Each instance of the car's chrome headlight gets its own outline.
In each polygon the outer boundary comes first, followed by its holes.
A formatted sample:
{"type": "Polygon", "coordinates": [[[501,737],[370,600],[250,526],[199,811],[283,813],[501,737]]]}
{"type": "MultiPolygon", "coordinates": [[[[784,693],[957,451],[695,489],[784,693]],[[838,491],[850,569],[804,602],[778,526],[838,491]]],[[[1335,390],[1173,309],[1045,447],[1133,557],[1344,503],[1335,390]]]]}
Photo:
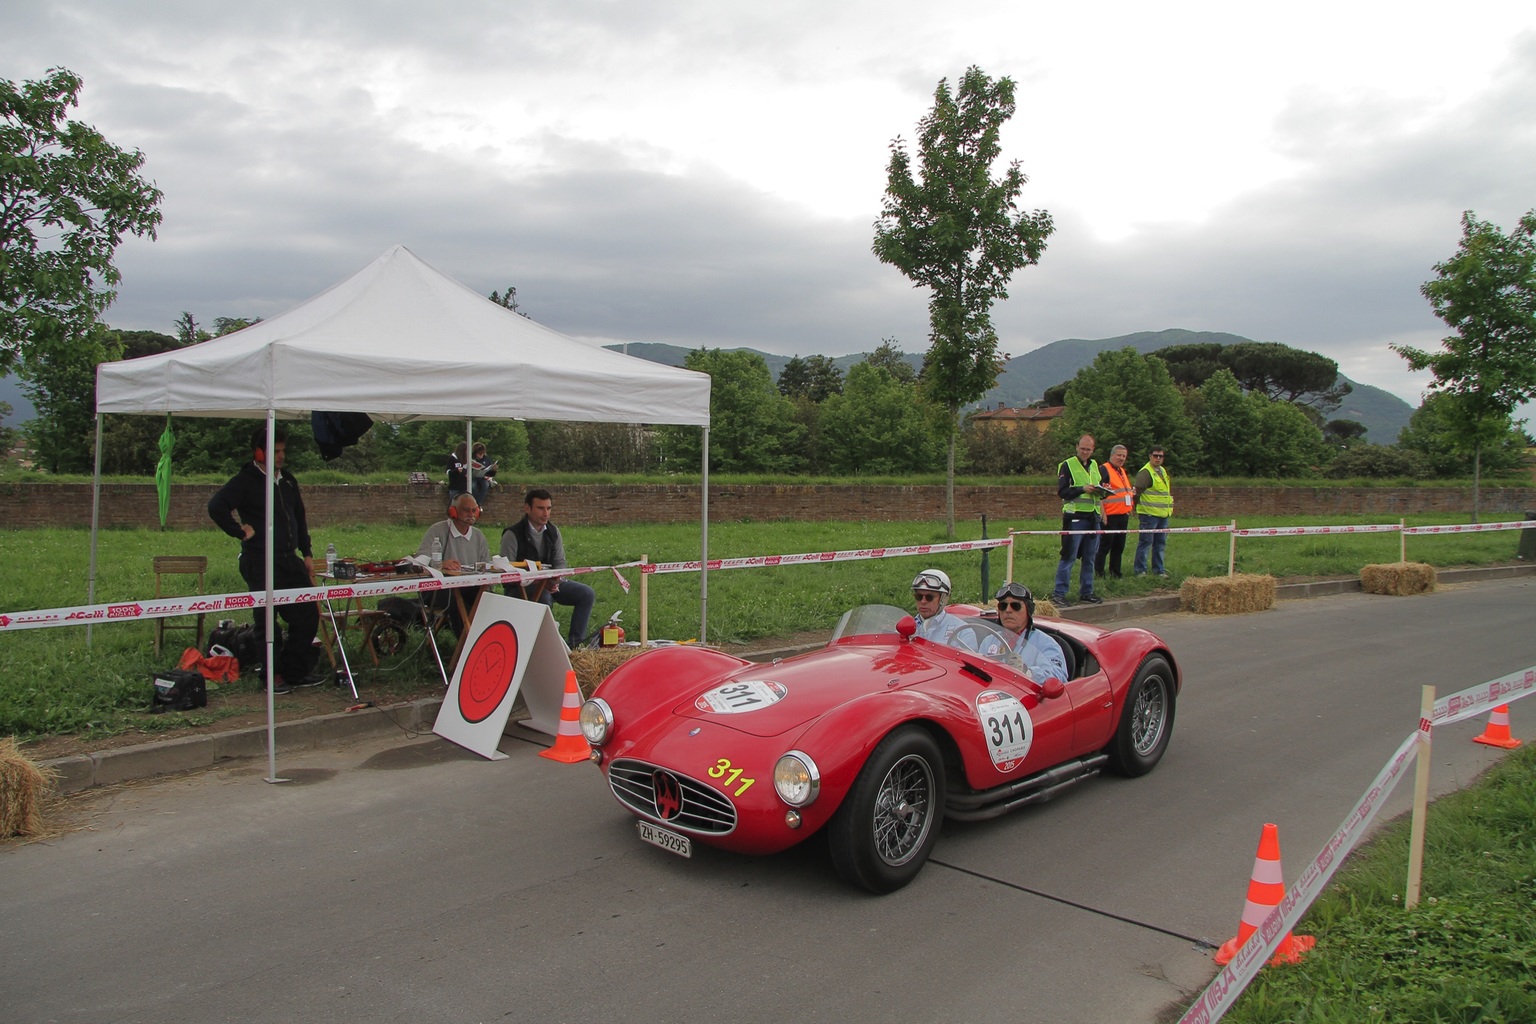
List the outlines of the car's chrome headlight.
{"type": "Polygon", "coordinates": [[[779,758],[774,767],[774,787],[781,799],[793,807],[804,807],[814,802],[819,794],[820,779],[818,767],[808,754],[793,749],[779,758]]]}
{"type": "Polygon", "coordinates": [[[581,708],[579,720],[582,733],[588,743],[595,746],[603,744],[611,734],[614,723],[613,714],[608,704],[602,698],[593,698],[586,701],[581,708]]]}

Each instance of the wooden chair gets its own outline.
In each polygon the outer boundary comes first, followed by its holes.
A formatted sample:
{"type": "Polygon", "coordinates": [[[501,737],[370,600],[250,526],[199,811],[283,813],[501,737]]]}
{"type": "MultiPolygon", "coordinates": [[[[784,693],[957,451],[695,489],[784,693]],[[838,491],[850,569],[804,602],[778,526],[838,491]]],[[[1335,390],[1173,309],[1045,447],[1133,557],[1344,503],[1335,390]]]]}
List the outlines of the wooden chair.
{"type": "MultiPolygon", "coordinates": [[[[162,587],[166,576],[196,576],[196,594],[205,594],[205,576],[209,559],[204,556],[154,556],[153,569],[155,576],[155,594],[157,598],[163,596],[162,587]]],[[[184,630],[196,632],[196,646],[201,652],[203,642],[206,613],[197,613],[195,623],[177,624],[165,618],[156,619],[155,654],[159,656],[165,632],[184,630]]]]}

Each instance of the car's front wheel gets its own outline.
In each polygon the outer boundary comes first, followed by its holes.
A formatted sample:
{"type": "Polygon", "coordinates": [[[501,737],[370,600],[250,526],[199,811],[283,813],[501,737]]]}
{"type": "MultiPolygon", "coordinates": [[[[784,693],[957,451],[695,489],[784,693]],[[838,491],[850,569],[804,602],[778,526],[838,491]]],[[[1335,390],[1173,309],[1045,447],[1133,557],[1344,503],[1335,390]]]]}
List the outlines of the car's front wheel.
{"type": "Polygon", "coordinates": [[[927,859],[936,840],[944,811],[945,778],[942,756],[935,740],[921,727],[907,726],[888,735],[875,749],[829,825],[829,844],[833,862],[844,879],[875,893],[887,893],[905,886],[916,876],[927,859]]]}
{"type": "Polygon", "coordinates": [[[1167,747],[1173,726],[1175,706],[1174,674],[1171,666],[1162,655],[1152,655],[1143,662],[1128,690],[1116,734],[1107,751],[1112,766],[1118,773],[1130,777],[1144,775],[1157,764],[1167,747]]]}

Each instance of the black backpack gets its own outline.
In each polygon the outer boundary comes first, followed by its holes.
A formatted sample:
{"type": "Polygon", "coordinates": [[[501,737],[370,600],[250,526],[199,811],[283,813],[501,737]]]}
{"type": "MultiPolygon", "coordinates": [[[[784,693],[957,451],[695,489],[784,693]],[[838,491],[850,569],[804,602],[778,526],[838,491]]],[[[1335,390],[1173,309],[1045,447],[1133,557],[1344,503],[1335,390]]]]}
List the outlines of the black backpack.
{"type": "Polygon", "coordinates": [[[191,670],[173,669],[152,674],[154,692],[150,711],[157,714],[167,711],[184,711],[207,706],[207,696],[206,681],[200,672],[191,670]]]}

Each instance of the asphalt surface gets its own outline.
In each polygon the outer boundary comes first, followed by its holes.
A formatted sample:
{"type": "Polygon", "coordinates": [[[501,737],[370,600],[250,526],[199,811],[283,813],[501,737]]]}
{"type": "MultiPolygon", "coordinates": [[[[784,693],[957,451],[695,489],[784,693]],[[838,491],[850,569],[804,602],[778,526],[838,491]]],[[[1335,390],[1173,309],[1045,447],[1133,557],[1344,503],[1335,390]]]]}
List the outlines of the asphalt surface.
{"type": "MultiPolygon", "coordinates": [[[[100,789],[84,798],[89,829],[0,851],[0,1011],[6,1021],[596,1021],[1151,1021],[1170,1003],[1196,993],[1213,974],[1209,948],[1235,933],[1262,823],[1277,823],[1287,865],[1314,856],[1417,720],[1421,684],[1451,692],[1535,663],[1536,577],[1522,575],[1404,599],[1348,594],[1285,602],[1262,614],[1216,618],[1176,613],[1123,621],[1156,629],[1177,654],[1185,681],[1169,755],[1143,780],[1095,779],[1054,801],[990,823],[946,825],[932,862],[908,889],[877,899],[842,884],[817,841],[774,858],[749,859],[698,847],[687,861],[642,844],[590,765],[564,765],[536,756],[546,737],[507,738],[508,760],[490,763],[439,740],[375,735],[286,755],[278,765],[289,784],[266,784],[264,757],[156,781],[100,789]]],[[[1504,752],[1470,742],[1480,721],[1436,730],[1431,788],[1438,795],[1466,784],[1504,752]]],[[[1406,809],[1412,781],[1395,793],[1385,815],[1406,809]]],[[[1532,732],[1531,714],[1515,706],[1515,735],[1532,732]]]]}

